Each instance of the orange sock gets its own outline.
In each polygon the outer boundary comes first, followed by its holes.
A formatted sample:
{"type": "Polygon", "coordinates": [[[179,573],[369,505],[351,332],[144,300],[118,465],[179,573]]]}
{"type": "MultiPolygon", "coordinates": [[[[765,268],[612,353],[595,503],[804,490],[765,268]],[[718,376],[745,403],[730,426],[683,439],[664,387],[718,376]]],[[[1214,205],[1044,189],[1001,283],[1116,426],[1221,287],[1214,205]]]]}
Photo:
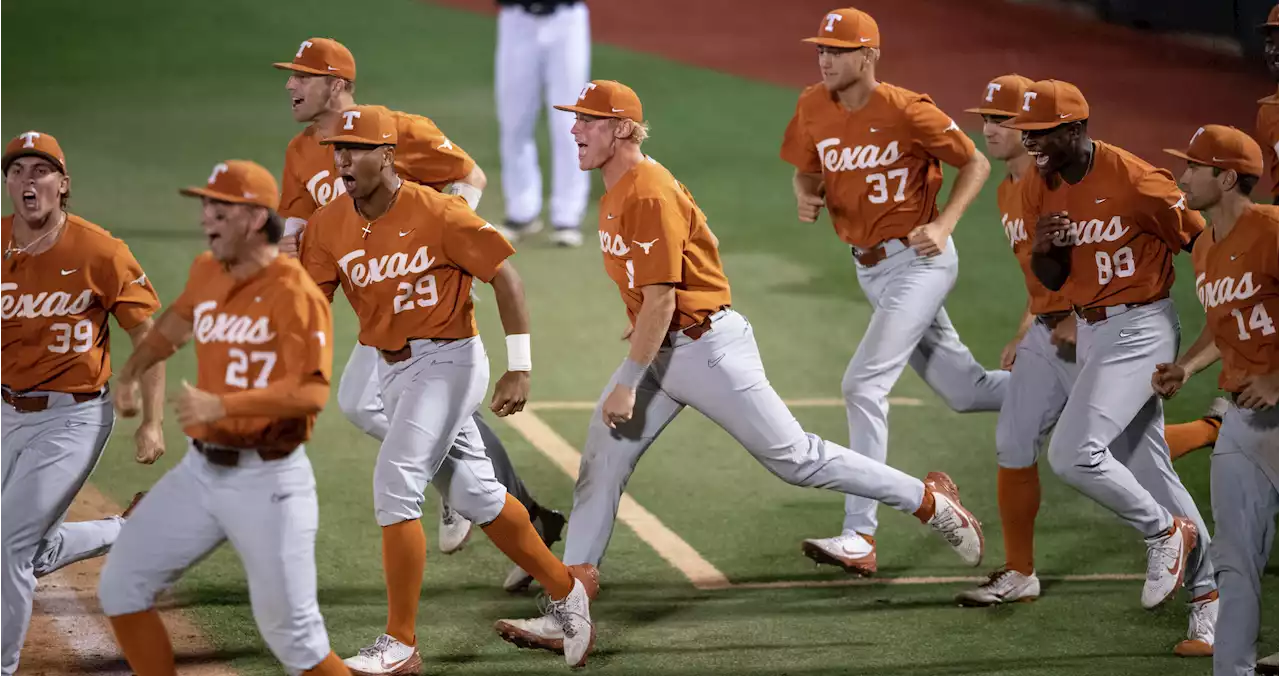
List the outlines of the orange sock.
{"type": "Polygon", "coordinates": [[[386,633],[404,644],[411,646],[416,645],[416,618],[426,561],[426,539],[419,518],[398,523],[382,528],[383,559],[388,598],[388,617],[386,633]]]}
{"type": "Polygon", "coordinates": [[[927,524],[929,519],[934,515],[936,504],[935,498],[927,485],[924,490],[922,502],[919,508],[912,514],[923,523],[927,524]]]}
{"type": "Polygon", "coordinates": [[[549,550],[533,526],[527,511],[519,501],[507,493],[504,507],[497,518],[489,524],[482,526],[482,530],[507,557],[534,577],[554,600],[564,599],[573,589],[574,581],[567,566],[549,550]]]}
{"type": "Polygon", "coordinates": [[[1041,499],[1037,465],[1025,468],[998,468],[998,502],[1006,554],[1006,568],[1028,575],[1034,572],[1034,527],[1041,499]]]}
{"type": "Polygon", "coordinates": [[[1180,424],[1165,426],[1165,438],[1170,450],[1170,458],[1175,460],[1190,452],[1215,443],[1217,439],[1221,422],[1216,419],[1208,418],[1204,418],[1197,420],[1180,424]]]}
{"type": "Polygon", "coordinates": [[[319,664],[303,673],[303,676],[351,676],[351,671],[335,653],[331,652],[319,664]]]}
{"type": "Polygon", "coordinates": [[[173,650],[167,631],[158,613],[155,609],[111,617],[110,622],[117,641],[136,676],[176,676],[177,672],[173,650]]]}

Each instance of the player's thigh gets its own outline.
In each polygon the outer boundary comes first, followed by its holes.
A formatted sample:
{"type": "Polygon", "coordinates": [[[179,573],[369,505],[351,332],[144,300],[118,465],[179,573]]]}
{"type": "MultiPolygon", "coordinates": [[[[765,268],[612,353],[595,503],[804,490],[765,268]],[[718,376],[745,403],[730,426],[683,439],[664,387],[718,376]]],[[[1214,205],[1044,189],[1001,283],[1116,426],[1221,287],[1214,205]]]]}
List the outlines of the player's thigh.
{"type": "MultiPolygon", "coordinates": [[[[845,374],[846,387],[852,381],[863,381],[881,375],[896,377],[904,367],[925,333],[934,324],[945,297],[955,281],[954,252],[933,258],[915,258],[883,274],[875,283],[882,286],[875,295],[872,316],[845,374]],[[938,260],[946,257],[951,260],[938,260]]],[[[893,382],[885,382],[880,385],[887,391],[893,382]]]]}
{"type": "Polygon", "coordinates": [[[104,611],[111,616],[141,611],[151,607],[157,594],[170,586],[191,566],[203,558],[223,541],[225,534],[214,513],[209,509],[208,462],[195,451],[188,449],[187,455],[152,487],[134,509],[108,555],[100,578],[99,595],[104,611]]]}
{"type": "MultiPolygon", "coordinates": [[[[1237,568],[1242,564],[1260,569],[1264,565],[1272,549],[1276,533],[1277,505],[1277,488],[1274,476],[1265,464],[1264,453],[1276,453],[1276,426],[1250,424],[1258,421],[1260,415],[1231,406],[1227,412],[1211,457],[1211,498],[1215,520],[1214,555],[1215,567],[1228,563],[1237,568]],[[1218,562],[1223,557],[1234,560],[1218,562]]],[[[1273,409],[1269,414],[1273,422],[1276,413],[1273,409]]]]}
{"type": "Polygon", "coordinates": [[[379,399],[381,388],[378,373],[378,363],[381,358],[376,348],[357,343],[354,347],[341,374],[338,391],[338,398],[343,411],[353,407],[366,408],[373,401],[379,399]]]}
{"type": "Polygon", "coordinates": [[[493,464],[486,452],[486,445],[473,416],[466,421],[432,480],[441,494],[446,496],[446,502],[466,518],[474,523],[485,525],[495,520],[505,504],[507,489],[497,478],[493,464]]]}
{"type": "Polygon", "coordinates": [[[1056,423],[1067,401],[1067,391],[1057,376],[1058,358],[1050,349],[1047,328],[1039,324],[1034,324],[1019,345],[1005,397],[997,420],[996,437],[997,458],[1000,466],[1010,468],[1028,467],[1035,464],[1041,444],[1056,423]]]}
{"type": "Polygon", "coordinates": [[[642,455],[685,406],[663,388],[672,373],[672,349],[664,349],[659,354],[636,390],[636,397],[631,419],[612,428],[608,427],[603,420],[603,404],[617,386],[622,367],[616,370],[601,393],[588,424],[587,438],[580,463],[578,485],[579,489],[598,481],[610,483],[625,482],[642,455]]]}

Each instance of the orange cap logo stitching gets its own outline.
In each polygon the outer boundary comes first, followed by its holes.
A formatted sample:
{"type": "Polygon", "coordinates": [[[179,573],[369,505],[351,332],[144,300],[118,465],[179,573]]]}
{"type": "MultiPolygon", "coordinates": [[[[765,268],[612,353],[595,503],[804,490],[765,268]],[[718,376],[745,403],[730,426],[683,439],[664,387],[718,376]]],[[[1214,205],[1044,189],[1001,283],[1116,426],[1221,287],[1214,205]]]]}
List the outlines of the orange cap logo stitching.
{"type": "Polygon", "coordinates": [[[833,32],[836,21],[842,21],[843,17],[842,15],[835,13],[830,13],[825,16],[826,22],[825,30],[828,32],[833,32]]]}

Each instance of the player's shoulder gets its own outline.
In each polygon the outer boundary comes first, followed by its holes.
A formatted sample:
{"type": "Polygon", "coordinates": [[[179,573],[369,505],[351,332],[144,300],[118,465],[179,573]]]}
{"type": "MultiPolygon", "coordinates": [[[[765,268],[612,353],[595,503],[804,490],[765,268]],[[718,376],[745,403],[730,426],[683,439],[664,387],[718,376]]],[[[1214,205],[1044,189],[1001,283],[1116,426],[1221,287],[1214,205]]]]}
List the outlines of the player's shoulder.
{"type": "Polygon", "coordinates": [[[442,135],[437,124],[428,116],[380,107],[390,115],[395,122],[398,136],[398,145],[423,141],[433,141],[442,135]]]}
{"type": "MultiPolygon", "coordinates": [[[[330,221],[341,220],[344,215],[355,207],[350,194],[344,193],[335,197],[327,203],[317,208],[308,219],[307,228],[309,232],[316,224],[330,221]]],[[[405,186],[411,185],[410,181],[406,181],[405,186]]]]}
{"type": "Polygon", "coordinates": [[[205,250],[196,256],[191,263],[188,283],[192,283],[196,280],[209,280],[211,277],[224,274],[225,270],[221,263],[216,259],[211,251],[205,250]]]}
{"type": "Polygon", "coordinates": [[[630,191],[633,197],[640,199],[659,199],[671,197],[676,193],[680,192],[680,186],[678,181],[666,167],[648,155],[634,168],[635,178],[632,183],[630,191]]]}
{"type": "MultiPolygon", "coordinates": [[[[1277,234],[1280,230],[1280,206],[1266,204],[1254,204],[1245,211],[1244,218],[1248,221],[1246,226],[1261,236],[1268,238],[1273,242],[1277,239],[1277,234]]],[[[1274,251],[1270,251],[1270,255],[1274,255],[1274,251]]]]}
{"type": "Polygon", "coordinates": [[[925,103],[929,105],[934,105],[933,99],[927,94],[920,93],[888,82],[882,82],[875,88],[875,93],[894,106],[901,109],[905,109],[917,103],[925,103]]]}
{"type": "Polygon", "coordinates": [[[832,93],[821,83],[817,83],[804,88],[797,99],[797,109],[811,115],[817,112],[833,108],[835,104],[832,93]]]}
{"type": "Polygon", "coordinates": [[[1117,146],[1101,141],[1095,141],[1095,151],[1094,166],[1095,170],[1100,170],[1117,181],[1131,185],[1143,193],[1163,195],[1171,189],[1176,189],[1176,181],[1170,171],[1156,166],[1133,153],[1117,146]]]}
{"type": "Polygon", "coordinates": [[[327,301],[309,273],[305,269],[297,258],[282,254],[272,263],[273,277],[273,285],[278,286],[281,291],[291,295],[301,296],[327,304],[327,301]]]}
{"type": "Polygon", "coordinates": [[[319,140],[318,131],[315,125],[308,125],[307,127],[295,134],[289,142],[286,148],[286,163],[292,157],[300,156],[308,150],[319,144],[319,140]]]}
{"type": "Polygon", "coordinates": [[[1275,107],[1280,105],[1280,94],[1273,94],[1258,100],[1257,103],[1264,107],[1267,106],[1275,107]]]}
{"type": "Polygon", "coordinates": [[[115,236],[105,228],[80,216],[68,212],[66,216],[66,235],[73,239],[75,247],[82,252],[91,252],[112,256],[122,252],[128,253],[129,249],[126,243],[121,239],[115,236]]]}

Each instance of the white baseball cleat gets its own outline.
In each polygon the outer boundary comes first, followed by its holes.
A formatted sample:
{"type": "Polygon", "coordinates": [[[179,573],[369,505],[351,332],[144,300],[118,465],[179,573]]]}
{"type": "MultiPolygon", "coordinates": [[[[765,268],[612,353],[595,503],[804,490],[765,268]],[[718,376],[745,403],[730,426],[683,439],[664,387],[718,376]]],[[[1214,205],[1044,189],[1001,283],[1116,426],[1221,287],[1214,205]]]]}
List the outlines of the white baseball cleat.
{"type": "Polygon", "coordinates": [[[982,607],[1019,602],[1031,602],[1037,600],[1040,594],[1040,582],[1034,572],[1028,575],[1012,570],[1003,568],[990,574],[988,580],[957,595],[956,600],[960,605],[970,607],[982,607]]]}
{"type": "Polygon", "coordinates": [[[802,542],[802,553],[817,563],[842,567],[848,573],[863,576],[871,576],[877,572],[876,550],[874,537],[850,531],[835,537],[816,539],[807,539],[802,542]]]}
{"type": "Polygon", "coordinates": [[[511,593],[517,593],[529,588],[534,581],[535,577],[516,564],[504,579],[503,586],[504,591],[511,593]]]}
{"type": "Polygon", "coordinates": [[[472,530],[472,523],[463,517],[442,500],[438,536],[438,546],[440,551],[446,555],[454,553],[462,549],[466,543],[472,530]]]}
{"type": "Polygon", "coordinates": [[[1184,579],[1187,560],[1197,540],[1197,529],[1194,523],[1184,517],[1175,516],[1171,527],[1166,531],[1154,537],[1145,539],[1148,549],[1148,563],[1146,579],[1142,592],[1141,601],[1144,608],[1150,609],[1160,606],[1174,596],[1184,579]]]}
{"type": "Polygon", "coordinates": [[[1256,673],[1261,674],[1276,674],[1280,673],[1280,653],[1273,653],[1272,655],[1259,659],[1256,664],[1256,673]]]}
{"type": "Polygon", "coordinates": [[[418,675],[423,665],[422,659],[415,647],[406,645],[389,635],[383,634],[372,645],[361,648],[356,656],[345,659],[344,663],[355,676],[377,676],[388,675],[397,676],[418,675]]]}
{"type": "Polygon", "coordinates": [[[1218,614],[1218,596],[1215,591],[1211,597],[1200,601],[1194,601],[1190,604],[1189,623],[1187,638],[1179,643],[1174,650],[1175,654],[1184,657],[1201,657],[1213,655],[1215,630],[1218,614]]]}
{"type": "Polygon", "coordinates": [[[582,245],[583,239],[581,232],[575,228],[572,229],[566,228],[564,229],[557,229],[553,231],[550,237],[551,242],[559,247],[568,248],[575,248],[582,245]]]}
{"type": "Polygon", "coordinates": [[[551,600],[542,616],[526,620],[501,620],[495,623],[495,630],[505,640],[519,647],[541,649],[563,654],[566,662],[571,668],[584,666],[595,641],[595,628],[590,616],[590,600],[598,591],[598,571],[587,563],[569,567],[574,579],[574,586],[569,595],[560,601],[551,600]]]}
{"type": "Polygon", "coordinates": [[[924,480],[925,490],[931,492],[934,498],[934,511],[926,523],[947,542],[967,565],[976,566],[980,564],[984,549],[984,539],[979,520],[961,504],[956,486],[947,474],[940,472],[929,472],[924,480]]]}

